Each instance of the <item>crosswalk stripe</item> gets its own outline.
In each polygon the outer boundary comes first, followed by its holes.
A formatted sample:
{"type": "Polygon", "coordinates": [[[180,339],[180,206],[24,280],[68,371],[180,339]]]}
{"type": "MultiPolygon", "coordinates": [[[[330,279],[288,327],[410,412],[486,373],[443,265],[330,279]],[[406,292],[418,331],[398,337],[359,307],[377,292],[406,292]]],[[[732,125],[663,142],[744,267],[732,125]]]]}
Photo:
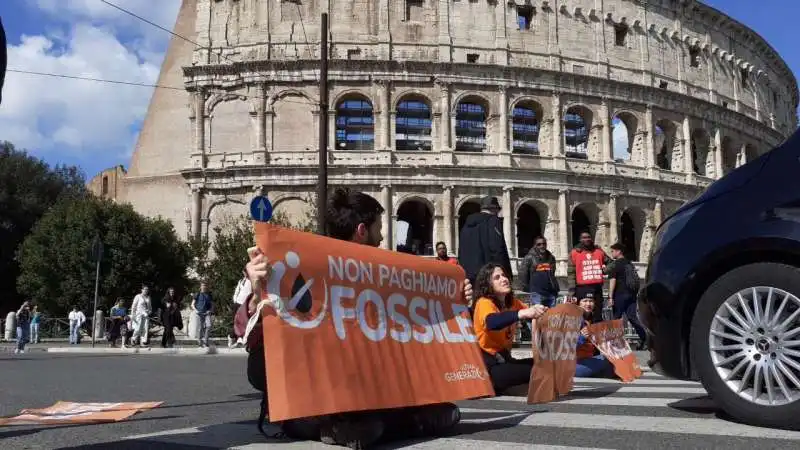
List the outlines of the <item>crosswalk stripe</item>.
{"type": "Polygon", "coordinates": [[[683,394],[696,395],[694,394],[704,395],[708,393],[703,387],[676,387],[654,386],[618,385],[592,386],[576,385],[571,392],[585,392],[589,391],[600,392],[605,392],[605,391],[617,393],[645,393],[650,394],[663,393],[683,394]]]}
{"type": "MultiPolygon", "coordinates": [[[[510,449],[543,450],[607,450],[593,447],[579,447],[554,445],[526,444],[507,442],[481,441],[474,441],[466,439],[452,438],[441,438],[433,440],[417,443],[410,445],[404,445],[403,448],[412,449],[452,449],[457,448],[461,450],[499,450],[510,449]]],[[[242,446],[230,447],[227,450],[255,450],[275,448],[331,449],[341,449],[342,447],[329,446],[316,442],[288,442],[290,443],[272,444],[266,443],[250,444],[242,446]]]]}
{"type": "Polygon", "coordinates": [[[628,385],[674,385],[678,386],[682,385],[693,386],[700,386],[700,383],[692,381],[678,380],[663,378],[640,378],[630,383],[623,383],[622,381],[614,379],[590,378],[575,378],[575,383],[588,384],[601,384],[628,385]]]}
{"type": "MultiPolygon", "coordinates": [[[[583,405],[610,406],[660,407],[666,407],[679,401],[682,408],[716,408],[715,402],[709,398],[691,398],[687,399],[671,398],[621,397],[608,396],[597,398],[569,398],[553,401],[554,404],[583,405]]],[[[512,404],[527,403],[527,397],[503,396],[498,396],[490,399],[501,402],[507,402],[512,404]]]]}
{"type": "MultiPolygon", "coordinates": [[[[507,416],[503,417],[471,419],[462,417],[463,423],[493,423],[509,421],[515,425],[531,427],[587,429],[625,431],[658,432],[662,433],[724,436],[800,440],[800,432],[776,429],[762,428],[736,423],[714,418],[687,418],[611,415],[549,412],[529,412],[509,411],[507,416]],[[519,420],[522,415],[526,416],[519,420]]],[[[462,413],[486,414],[489,410],[479,409],[461,408],[462,413]]],[[[502,414],[507,411],[490,411],[495,414],[502,414]]]]}

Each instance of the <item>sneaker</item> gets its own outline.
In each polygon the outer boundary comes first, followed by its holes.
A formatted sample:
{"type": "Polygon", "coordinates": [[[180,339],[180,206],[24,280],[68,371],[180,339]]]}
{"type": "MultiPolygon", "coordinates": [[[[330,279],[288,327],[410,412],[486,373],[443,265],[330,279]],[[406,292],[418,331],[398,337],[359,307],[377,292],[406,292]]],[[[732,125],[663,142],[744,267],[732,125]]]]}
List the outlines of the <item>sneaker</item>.
{"type": "Polygon", "coordinates": [[[461,417],[459,408],[455,404],[449,403],[442,403],[417,407],[410,413],[419,430],[425,436],[437,436],[448,432],[454,428],[460,421],[461,417]]]}
{"type": "Polygon", "coordinates": [[[228,344],[228,348],[233,348],[234,345],[234,341],[233,340],[229,335],[227,339],[228,344]]]}
{"type": "Polygon", "coordinates": [[[368,448],[374,444],[383,436],[384,430],[384,423],[380,418],[368,415],[368,413],[352,413],[350,414],[342,414],[326,417],[322,422],[320,428],[320,439],[324,444],[333,445],[345,446],[355,450],[359,450],[368,448]]]}
{"type": "Polygon", "coordinates": [[[20,350],[19,349],[15,349],[14,352],[15,354],[19,354],[20,352],[20,350]]]}

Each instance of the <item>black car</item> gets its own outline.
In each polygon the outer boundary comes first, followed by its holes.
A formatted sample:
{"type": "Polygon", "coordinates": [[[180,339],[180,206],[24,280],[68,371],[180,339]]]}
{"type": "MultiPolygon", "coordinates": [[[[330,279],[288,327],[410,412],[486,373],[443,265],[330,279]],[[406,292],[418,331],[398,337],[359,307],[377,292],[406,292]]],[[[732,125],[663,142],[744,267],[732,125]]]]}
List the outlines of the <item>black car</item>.
{"type": "Polygon", "coordinates": [[[735,418],[749,424],[785,428],[800,427],[800,133],[796,133],[779,147],[736,169],[710,186],[698,197],[685,205],[661,224],[656,234],[645,284],[638,297],[639,316],[650,337],[652,347],[650,364],[654,371],[673,378],[699,380],[721,408],[735,418]]]}

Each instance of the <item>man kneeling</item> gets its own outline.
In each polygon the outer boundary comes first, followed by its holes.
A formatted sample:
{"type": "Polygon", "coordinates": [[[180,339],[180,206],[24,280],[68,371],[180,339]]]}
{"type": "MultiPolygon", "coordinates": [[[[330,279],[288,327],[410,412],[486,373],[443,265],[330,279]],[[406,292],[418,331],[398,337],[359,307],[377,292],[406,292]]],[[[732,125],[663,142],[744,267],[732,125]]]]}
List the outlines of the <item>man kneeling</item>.
{"type": "MultiPolygon", "coordinates": [[[[336,414],[327,416],[290,420],[281,423],[281,428],[290,438],[308,440],[320,440],[327,444],[347,446],[354,449],[364,448],[380,440],[407,439],[439,435],[453,428],[460,421],[460,412],[456,404],[442,403],[413,407],[336,414]]],[[[375,247],[379,246],[383,238],[381,233],[383,208],[378,201],[366,194],[339,187],[328,200],[326,218],[326,230],[329,237],[375,247]]],[[[254,388],[266,392],[266,377],[262,329],[260,322],[248,337],[247,347],[249,352],[247,373],[249,381],[254,388]]],[[[252,285],[265,286],[270,268],[264,256],[255,249],[250,249],[250,261],[245,268],[252,285]]],[[[246,302],[248,317],[256,313],[255,295],[246,302]]],[[[472,300],[472,286],[467,281],[464,291],[467,303],[472,300]]],[[[267,408],[266,396],[262,409],[267,408]]]]}

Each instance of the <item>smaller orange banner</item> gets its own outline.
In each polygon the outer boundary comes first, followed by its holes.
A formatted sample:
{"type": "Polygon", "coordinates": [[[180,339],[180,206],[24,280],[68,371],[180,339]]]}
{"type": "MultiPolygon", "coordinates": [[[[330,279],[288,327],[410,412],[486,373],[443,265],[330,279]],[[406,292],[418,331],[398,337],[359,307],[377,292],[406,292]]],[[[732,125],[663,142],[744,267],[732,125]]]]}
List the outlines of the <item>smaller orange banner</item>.
{"type": "Polygon", "coordinates": [[[601,354],[613,364],[615,373],[624,382],[631,382],[642,376],[642,371],[638,363],[637,357],[632,351],[627,341],[624,336],[624,330],[622,318],[617,320],[605,321],[589,325],[588,329],[592,343],[597,347],[601,354]]]}
{"type": "Polygon", "coordinates": [[[568,394],[572,390],[576,367],[576,354],[577,342],[581,327],[583,311],[577,306],[572,304],[562,304],[548,310],[543,316],[533,322],[534,335],[533,344],[534,364],[531,374],[528,395],[528,404],[543,403],[553,401],[559,396],[568,394]]]}
{"type": "Polygon", "coordinates": [[[109,403],[82,403],[60,401],[49,407],[41,409],[25,409],[16,417],[0,418],[0,426],[21,425],[85,424],[111,422],[116,422],[126,419],[139,412],[159,407],[164,402],[131,402],[109,403]]]}

